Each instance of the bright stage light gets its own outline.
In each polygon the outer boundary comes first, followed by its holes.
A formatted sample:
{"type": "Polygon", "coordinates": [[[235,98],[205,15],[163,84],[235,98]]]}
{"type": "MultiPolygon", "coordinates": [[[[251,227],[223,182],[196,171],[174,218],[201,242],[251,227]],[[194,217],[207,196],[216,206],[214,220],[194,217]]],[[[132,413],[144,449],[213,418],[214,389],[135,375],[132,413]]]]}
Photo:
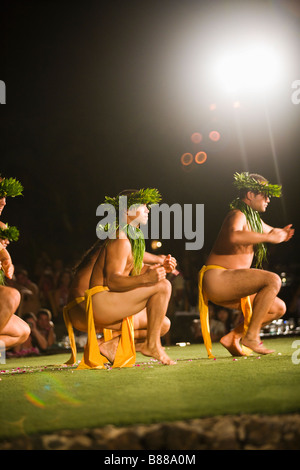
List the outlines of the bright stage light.
{"type": "Polygon", "coordinates": [[[230,92],[245,91],[265,91],[272,88],[277,82],[280,75],[280,68],[282,67],[279,56],[272,47],[260,43],[255,45],[251,45],[239,46],[224,54],[222,58],[218,61],[215,68],[215,72],[218,80],[224,89],[230,92]]]}

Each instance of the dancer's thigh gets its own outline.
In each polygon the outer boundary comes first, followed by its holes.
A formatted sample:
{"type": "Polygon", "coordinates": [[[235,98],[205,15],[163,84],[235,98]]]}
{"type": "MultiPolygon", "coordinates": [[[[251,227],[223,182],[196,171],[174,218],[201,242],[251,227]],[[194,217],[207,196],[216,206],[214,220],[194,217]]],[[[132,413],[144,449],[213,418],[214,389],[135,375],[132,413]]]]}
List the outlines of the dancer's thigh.
{"type": "Polygon", "coordinates": [[[144,310],[150,297],[156,293],[158,289],[158,284],[153,285],[153,286],[137,288],[126,292],[119,292],[105,291],[94,294],[92,298],[94,316],[95,320],[95,324],[108,325],[113,324],[120,321],[124,318],[131,315],[135,315],[144,310]]]}
{"type": "Polygon", "coordinates": [[[203,287],[208,298],[210,300],[214,303],[228,306],[238,304],[240,303],[240,299],[249,295],[255,294],[263,287],[267,285],[272,279],[275,273],[257,269],[237,269],[235,270],[211,269],[204,274],[203,281],[203,287]]]}
{"type": "Polygon", "coordinates": [[[22,319],[16,315],[14,313],[10,318],[7,323],[2,329],[0,333],[0,334],[4,336],[19,337],[23,335],[28,333],[29,336],[30,332],[30,328],[28,324],[22,319]]]}

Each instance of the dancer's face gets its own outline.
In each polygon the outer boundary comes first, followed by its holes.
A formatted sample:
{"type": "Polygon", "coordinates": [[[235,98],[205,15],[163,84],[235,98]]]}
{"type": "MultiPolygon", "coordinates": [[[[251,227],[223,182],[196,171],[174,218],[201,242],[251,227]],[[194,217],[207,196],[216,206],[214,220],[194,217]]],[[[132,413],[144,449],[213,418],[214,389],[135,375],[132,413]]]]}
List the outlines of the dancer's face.
{"type": "Polygon", "coordinates": [[[262,193],[257,194],[253,193],[250,193],[254,196],[249,200],[251,200],[251,204],[250,204],[253,210],[255,210],[259,212],[265,212],[267,208],[270,201],[270,198],[264,194],[262,193]]]}
{"type": "Polygon", "coordinates": [[[149,210],[145,204],[140,206],[132,208],[128,211],[128,215],[129,223],[130,223],[135,226],[141,225],[145,225],[147,223],[148,219],[149,210]]]}

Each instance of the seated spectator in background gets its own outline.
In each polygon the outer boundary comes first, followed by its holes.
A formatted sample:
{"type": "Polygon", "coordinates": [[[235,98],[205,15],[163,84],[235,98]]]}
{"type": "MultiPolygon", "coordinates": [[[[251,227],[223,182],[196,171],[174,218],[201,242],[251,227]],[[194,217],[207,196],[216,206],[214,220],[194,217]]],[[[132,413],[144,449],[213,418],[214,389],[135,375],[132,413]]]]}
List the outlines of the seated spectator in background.
{"type": "MultiPolygon", "coordinates": [[[[231,317],[230,312],[228,309],[221,307],[217,308],[213,303],[209,302],[208,306],[209,310],[209,315],[210,333],[212,342],[218,342],[225,335],[230,332],[231,322],[231,317]]],[[[194,337],[194,339],[202,342],[203,340],[200,321],[199,319],[193,321],[192,330],[194,337]]]]}
{"type": "Polygon", "coordinates": [[[228,309],[222,307],[218,309],[214,317],[210,319],[210,328],[212,341],[216,342],[218,341],[225,335],[230,332],[230,313],[228,309]]]}
{"type": "Polygon", "coordinates": [[[55,287],[54,276],[51,267],[48,267],[42,272],[38,283],[40,299],[41,307],[54,311],[55,309],[54,295],[55,287]]]}
{"type": "Polygon", "coordinates": [[[46,342],[45,345],[47,346],[41,349],[47,350],[45,349],[47,349],[54,344],[56,338],[55,336],[54,325],[52,321],[52,316],[50,310],[46,309],[40,309],[37,314],[37,320],[36,325],[38,332],[42,335],[46,342]]]}
{"type": "Polygon", "coordinates": [[[26,341],[21,344],[17,346],[13,349],[13,353],[7,356],[23,356],[38,355],[42,352],[45,353],[50,346],[54,343],[55,339],[54,326],[51,320],[51,312],[45,309],[41,309],[38,313],[37,316],[31,312],[25,313],[22,319],[29,325],[31,331],[29,336],[26,341]]]}
{"type": "Polygon", "coordinates": [[[14,287],[20,292],[21,296],[21,300],[20,305],[18,310],[18,314],[21,318],[25,313],[30,312],[37,313],[40,307],[39,290],[37,285],[30,280],[28,276],[28,272],[24,269],[16,268],[15,273],[15,279],[13,283],[13,287],[14,287]]]}
{"type": "Polygon", "coordinates": [[[59,320],[63,318],[62,313],[63,315],[63,310],[64,306],[68,303],[68,298],[70,290],[71,281],[72,279],[70,270],[66,269],[61,273],[57,285],[54,295],[54,306],[55,310],[53,310],[53,316],[59,320]]]}

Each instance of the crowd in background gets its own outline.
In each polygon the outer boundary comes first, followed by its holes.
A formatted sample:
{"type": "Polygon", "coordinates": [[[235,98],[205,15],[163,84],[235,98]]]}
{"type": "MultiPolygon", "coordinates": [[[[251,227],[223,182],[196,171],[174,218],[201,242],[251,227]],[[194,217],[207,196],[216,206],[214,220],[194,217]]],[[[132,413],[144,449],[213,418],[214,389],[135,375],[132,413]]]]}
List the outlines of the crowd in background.
{"type": "MultiPolygon", "coordinates": [[[[21,293],[21,302],[16,313],[30,325],[31,334],[26,343],[9,352],[9,355],[19,356],[49,353],[62,339],[67,334],[63,318],[63,308],[67,303],[72,274],[71,266],[67,266],[61,259],[52,260],[43,252],[37,260],[31,273],[25,267],[16,265],[13,280],[7,280],[7,285],[14,287],[21,293]]],[[[202,338],[197,305],[198,301],[198,287],[197,283],[198,271],[201,267],[191,258],[186,258],[179,267],[179,274],[175,276],[171,274],[167,276],[172,284],[172,294],[167,314],[171,321],[171,330],[162,341],[167,345],[174,344],[177,338],[175,330],[178,313],[191,312],[184,321],[184,327],[189,338],[190,342],[202,342],[202,338]]],[[[219,341],[222,336],[227,333],[241,321],[241,312],[218,307],[210,303],[209,311],[211,336],[213,341],[219,341]]],[[[283,298],[287,304],[287,311],[285,318],[293,318],[300,328],[300,283],[295,276],[295,282],[291,281],[287,298],[283,298]]]]}

